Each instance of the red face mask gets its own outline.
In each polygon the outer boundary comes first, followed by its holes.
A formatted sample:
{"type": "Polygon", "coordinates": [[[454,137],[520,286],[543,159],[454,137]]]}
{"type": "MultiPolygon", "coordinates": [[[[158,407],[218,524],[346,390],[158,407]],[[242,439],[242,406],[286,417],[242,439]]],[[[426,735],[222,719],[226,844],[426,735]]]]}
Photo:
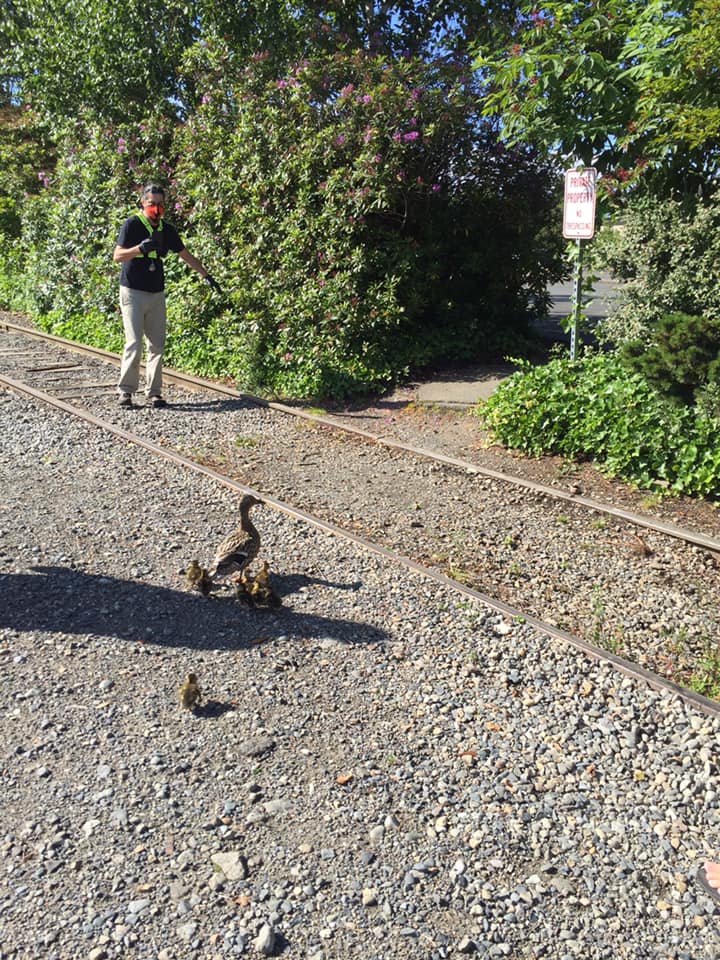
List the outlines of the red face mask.
{"type": "Polygon", "coordinates": [[[157,204],[146,204],[144,207],[144,211],[147,217],[152,220],[156,220],[163,216],[165,206],[157,204]]]}

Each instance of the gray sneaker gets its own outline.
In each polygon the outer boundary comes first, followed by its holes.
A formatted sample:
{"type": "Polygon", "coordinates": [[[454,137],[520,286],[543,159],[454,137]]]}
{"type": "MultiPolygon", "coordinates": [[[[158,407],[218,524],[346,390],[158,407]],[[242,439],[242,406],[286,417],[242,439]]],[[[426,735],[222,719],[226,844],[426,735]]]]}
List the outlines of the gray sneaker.
{"type": "Polygon", "coordinates": [[[132,404],[132,399],[131,394],[123,392],[119,394],[119,398],[118,402],[120,406],[126,407],[130,407],[132,404]]]}
{"type": "Polygon", "coordinates": [[[150,403],[153,408],[161,408],[167,406],[167,401],[163,397],[159,396],[152,396],[148,398],[150,403]]]}

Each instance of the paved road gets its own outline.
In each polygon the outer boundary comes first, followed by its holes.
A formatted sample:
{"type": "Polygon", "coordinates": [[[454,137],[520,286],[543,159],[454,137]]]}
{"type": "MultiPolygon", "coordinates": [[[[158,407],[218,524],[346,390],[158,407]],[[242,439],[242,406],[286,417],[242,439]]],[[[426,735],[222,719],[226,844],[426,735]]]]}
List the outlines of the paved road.
{"type": "MultiPolygon", "coordinates": [[[[606,275],[603,275],[594,286],[594,297],[587,307],[587,316],[590,321],[594,322],[607,316],[618,291],[618,283],[606,275]]],[[[558,318],[568,316],[572,310],[572,298],[573,284],[571,280],[564,283],[555,285],[550,288],[550,293],[553,299],[553,304],[548,317],[556,322],[558,318]]]]}

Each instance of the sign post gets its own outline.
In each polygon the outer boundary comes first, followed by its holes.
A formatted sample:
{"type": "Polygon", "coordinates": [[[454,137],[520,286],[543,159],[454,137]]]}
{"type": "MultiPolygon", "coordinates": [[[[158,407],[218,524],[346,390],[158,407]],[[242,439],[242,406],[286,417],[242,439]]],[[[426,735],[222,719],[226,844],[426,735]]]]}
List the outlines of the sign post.
{"type": "Polygon", "coordinates": [[[577,240],[577,251],[573,289],[573,317],[571,326],[570,357],[576,360],[578,331],[582,302],[582,240],[593,238],[595,230],[595,214],[597,173],[595,168],[587,167],[568,170],[565,174],[564,209],[563,218],[563,237],[577,240]]]}

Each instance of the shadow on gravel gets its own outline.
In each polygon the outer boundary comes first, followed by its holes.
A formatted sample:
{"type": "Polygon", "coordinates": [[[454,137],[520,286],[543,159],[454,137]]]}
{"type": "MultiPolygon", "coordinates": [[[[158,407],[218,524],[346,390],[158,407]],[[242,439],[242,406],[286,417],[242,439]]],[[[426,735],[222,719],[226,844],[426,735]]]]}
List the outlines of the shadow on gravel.
{"type": "Polygon", "coordinates": [[[193,711],[195,716],[207,719],[218,719],[226,713],[237,709],[237,703],[224,702],[215,700],[210,700],[200,705],[195,707],[193,711]]]}
{"type": "Polygon", "coordinates": [[[331,587],[335,589],[354,592],[360,589],[363,584],[359,581],[354,581],[350,583],[344,583],[326,580],[318,577],[304,574],[284,574],[272,573],[272,579],[273,587],[280,596],[284,597],[312,584],[331,587]]]}
{"type": "MultiPolygon", "coordinates": [[[[193,593],[110,577],[102,577],[64,567],[38,566],[29,574],[0,574],[0,627],[27,632],[45,631],[79,635],[101,635],[162,646],[207,649],[252,647],[279,637],[330,640],[349,645],[385,642],[389,637],[385,631],[371,624],[304,613],[285,606],[273,610],[251,609],[237,603],[231,595],[209,598],[193,593]]],[[[356,591],[360,584],[340,584],[302,575],[278,575],[273,582],[281,596],[300,586],[324,585],[339,589],[356,591]]]]}
{"type": "MultiPolygon", "coordinates": [[[[168,401],[167,412],[199,412],[223,414],[233,412],[262,408],[264,404],[251,401],[243,398],[209,399],[199,397],[190,401],[177,401],[172,399],[168,401]]],[[[137,404],[137,409],[141,408],[142,404],[137,404]]]]}

